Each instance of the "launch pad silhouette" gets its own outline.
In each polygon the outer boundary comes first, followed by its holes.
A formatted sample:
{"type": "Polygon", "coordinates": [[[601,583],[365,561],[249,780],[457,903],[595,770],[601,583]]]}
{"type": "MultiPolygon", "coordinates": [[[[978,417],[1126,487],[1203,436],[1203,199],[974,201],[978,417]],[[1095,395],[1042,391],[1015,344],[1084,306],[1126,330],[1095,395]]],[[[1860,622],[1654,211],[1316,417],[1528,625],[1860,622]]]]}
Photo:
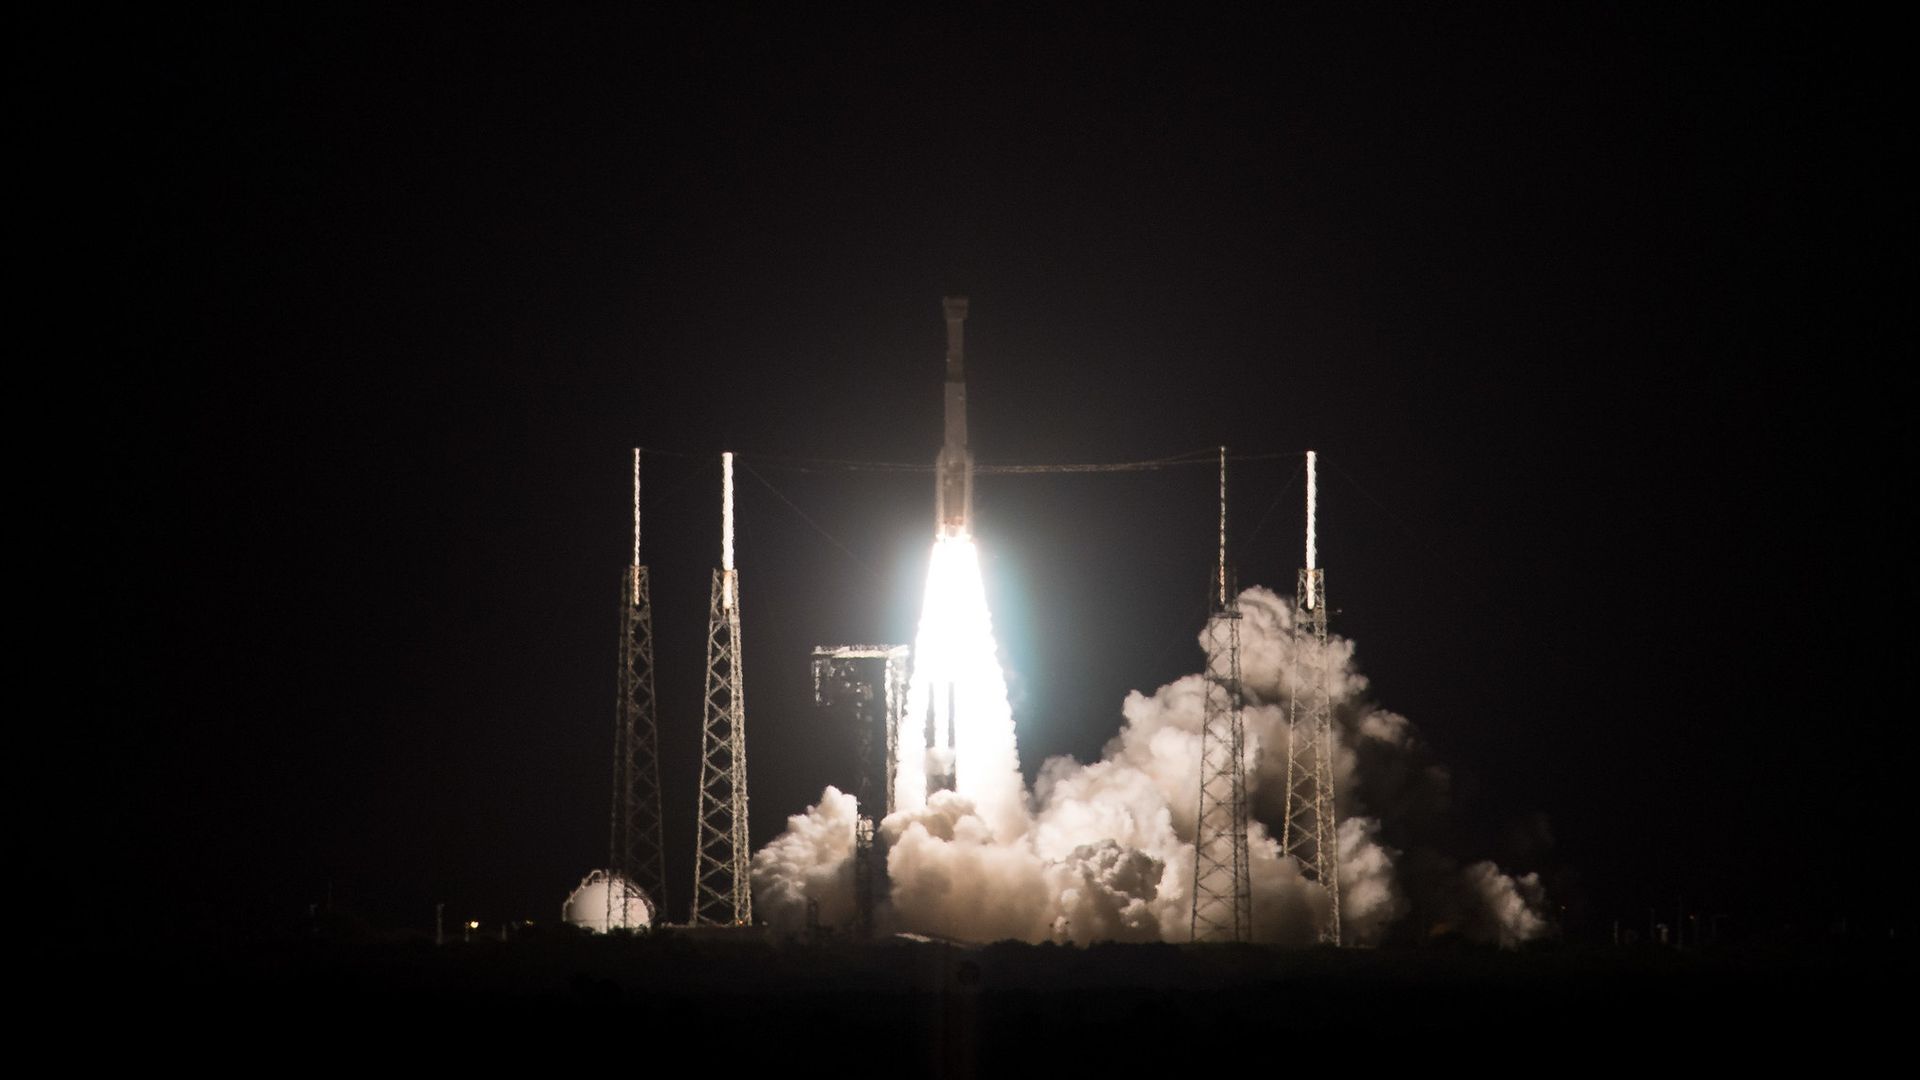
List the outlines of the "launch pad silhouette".
{"type": "MultiPolygon", "coordinates": [[[[820,714],[852,725],[858,741],[851,861],[854,899],[850,920],[835,929],[861,939],[874,935],[888,886],[885,822],[899,811],[920,811],[950,795],[990,800],[986,785],[1011,748],[1011,719],[1003,677],[995,665],[990,678],[940,652],[949,646],[946,621],[988,623],[973,546],[975,473],[1098,472],[1212,463],[1213,458],[1102,465],[976,467],[968,435],[965,348],[966,297],[944,299],[946,331],[943,442],[934,462],[936,547],[918,639],[907,644],[818,645],[812,652],[813,703],[820,714]],[[996,697],[1007,722],[1008,747],[987,746],[970,731],[979,699],[996,697]],[[956,564],[970,569],[975,589],[944,590],[938,580],[956,564]]],[[[1218,533],[1208,591],[1208,642],[1199,758],[1190,785],[1195,817],[1188,936],[1192,942],[1248,942],[1254,938],[1241,634],[1242,614],[1228,547],[1228,450],[1218,447],[1218,533]]],[[[749,838],[740,580],[735,561],[734,453],[721,453],[721,558],[711,580],[693,877],[687,927],[744,928],[755,926],[749,838]]],[[[589,876],[575,895],[604,882],[604,904],[593,930],[661,927],[670,897],[665,864],[649,574],[640,554],[641,450],[633,452],[633,553],[621,583],[618,680],[608,866],[589,876]]],[[[1317,455],[1307,452],[1306,564],[1299,570],[1287,734],[1285,808],[1279,839],[1282,857],[1328,896],[1313,935],[1322,944],[1341,945],[1338,838],[1324,578],[1316,547],[1317,455]]],[[[818,933],[816,904],[808,899],[808,930],[818,933]]]]}

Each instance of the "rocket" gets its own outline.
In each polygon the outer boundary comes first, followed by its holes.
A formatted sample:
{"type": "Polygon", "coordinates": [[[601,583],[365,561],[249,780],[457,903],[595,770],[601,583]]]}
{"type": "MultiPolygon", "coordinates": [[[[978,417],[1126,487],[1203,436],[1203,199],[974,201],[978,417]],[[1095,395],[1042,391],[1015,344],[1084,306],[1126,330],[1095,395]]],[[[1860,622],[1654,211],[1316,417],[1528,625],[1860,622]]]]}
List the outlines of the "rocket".
{"type": "Polygon", "coordinates": [[[936,461],[936,506],[937,536],[944,537],[971,535],[973,464],[967,436],[963,333],[969,304],[966,297],[945,297],[944,307],[947,330],[944,443],[936,461]]]}

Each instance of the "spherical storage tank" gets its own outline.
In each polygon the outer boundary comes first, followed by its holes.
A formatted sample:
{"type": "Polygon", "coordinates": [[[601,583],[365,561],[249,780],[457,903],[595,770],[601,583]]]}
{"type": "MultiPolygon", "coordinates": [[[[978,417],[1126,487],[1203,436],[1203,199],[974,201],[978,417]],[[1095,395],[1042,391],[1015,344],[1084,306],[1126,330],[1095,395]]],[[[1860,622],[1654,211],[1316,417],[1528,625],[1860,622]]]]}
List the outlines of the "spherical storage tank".
{"type": "Polygon", "coordinates": [[[651,927],[654,915],[653,904],[641,889],[610,871],[593,870],[569,896],[563,906],[563,919],[567,922],[600,934],[612,929],[642,930],[651,927]]]}

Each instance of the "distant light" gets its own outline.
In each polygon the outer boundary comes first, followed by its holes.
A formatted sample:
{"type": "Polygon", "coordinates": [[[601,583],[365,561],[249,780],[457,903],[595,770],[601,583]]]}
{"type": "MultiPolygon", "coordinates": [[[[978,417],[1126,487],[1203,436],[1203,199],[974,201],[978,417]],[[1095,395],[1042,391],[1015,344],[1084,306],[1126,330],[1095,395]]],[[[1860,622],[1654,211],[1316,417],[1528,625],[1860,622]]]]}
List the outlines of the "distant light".
{"type": "Polygon", "coordinates": [[[470,920],[467,925],[469,929],[475,929],[479,928],[480,924],[477,920],[470,920]]]}

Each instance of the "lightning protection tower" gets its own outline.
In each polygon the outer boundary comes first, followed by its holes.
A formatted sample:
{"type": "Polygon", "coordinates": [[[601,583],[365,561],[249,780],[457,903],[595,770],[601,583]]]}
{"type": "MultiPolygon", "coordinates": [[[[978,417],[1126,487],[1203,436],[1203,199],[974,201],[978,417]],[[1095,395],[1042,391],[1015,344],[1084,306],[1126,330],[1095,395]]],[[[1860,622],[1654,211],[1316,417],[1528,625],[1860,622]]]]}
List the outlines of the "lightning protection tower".
{"type": "Polygon", "coordinates": [[[1210,618],[1216,629],[1207,662],[1191,919],[1192,941],[1249,941],[1252,937],[1252,910],[1248,848],[1248,816],[1245,781],[1243,703],[1240,670],[1240,610],[1233,592],[1226,548],[1226,447],[1220,449],[1220,485],[1219,541],[1210,618]]]}
{"type": "Polygon", "coordinates": [[[665,909],[665,876],[658,757],[649,570],[641,561],[641,450],[632,451],[633,525],[633,556],[621,586],[618,679],[609,869],[620,883],[607,890],[607,927],[615,926],[614,912],[620,912],[622,926],[634,898],[630,890],[641,890],[655,913],[665,909]]]}
{"type": "Polygon", "coordinates": [[[1307,451],[1307,513],[1305,565],[1299,572],[1294,623],[1286,806],[1281,851],[1296,860],[1305,878],[1323,886],[1328,898],[1327,912],[1317,931],[1320,942],[1340,945],[1340,898],[1335,791],[1332,766],[1331,705],[1328,689],[1327,618],[1324,573],[1317,565],[1316,536],[1317,490],[1317,454],[1307,451]]]}
{"type": "Polygon", "coordinates": [[[694,893],[690,921],[693,925],[748,925],[753,922],[749,870],[748,808],[738,575],[734,566],[734,505],[732,453],[722,453],[723,542],[721,567],[715,571],[712,583],[694,893]]]}

